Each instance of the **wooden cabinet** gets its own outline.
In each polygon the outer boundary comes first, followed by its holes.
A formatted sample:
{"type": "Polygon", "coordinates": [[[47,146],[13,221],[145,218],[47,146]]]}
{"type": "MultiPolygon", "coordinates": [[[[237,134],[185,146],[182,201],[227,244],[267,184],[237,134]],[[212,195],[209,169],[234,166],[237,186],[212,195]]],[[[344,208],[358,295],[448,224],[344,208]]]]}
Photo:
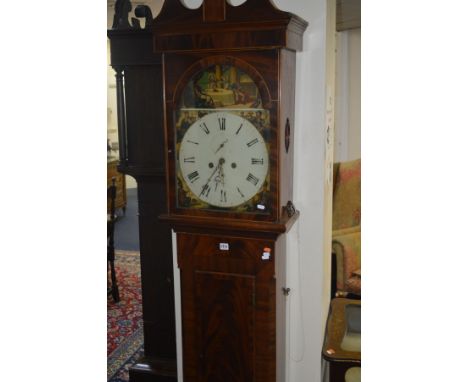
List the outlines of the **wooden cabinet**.
{"type": "Polygon", "coordinates": [[[259,239],[179,233],[177,237],[178,251],[178,263],[181,273],[181,293],[182,297],[184,380],[188,382],[203,381],[249,382],[258,381],[275,381],[276,339],[275,331],[276,313],[275,288],[275,240],[259,239]],[[265,251],[270,251],[268,259],[263,255],[265,251]]]}
{"type": "MultiPolygon", "coordinates": [[[[125,175],[117,171],[118,160],[111,160],[113,161],[108,161],[107,166],[107,188],[112,184],[112,178],[115,177],[116,179],[116,192],[115,209],[122,209],[125,213],[127,203],[126,192],[126,188],[125,175]]],[[[110,201],[108,201],[107,212],[110,213],[110,201]]]]}

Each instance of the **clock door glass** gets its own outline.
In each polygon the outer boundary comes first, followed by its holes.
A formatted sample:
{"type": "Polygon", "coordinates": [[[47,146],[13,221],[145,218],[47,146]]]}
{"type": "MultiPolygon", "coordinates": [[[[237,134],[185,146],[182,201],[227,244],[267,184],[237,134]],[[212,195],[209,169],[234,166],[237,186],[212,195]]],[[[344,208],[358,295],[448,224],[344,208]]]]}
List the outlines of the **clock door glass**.
{"type": "Polygon", "coordinates": [[[189,82],[182,94],[182,100],[175,114],[176,133],[177,181],[177,202],[179,208],[188,208],[222,210],[241,212],[268,213],[270,201],[269,148],[270,126],[269,111],[263,108],[258,88],[251,78],[240,69],[230,65],[214,65],[194,75],[189,82]]]}

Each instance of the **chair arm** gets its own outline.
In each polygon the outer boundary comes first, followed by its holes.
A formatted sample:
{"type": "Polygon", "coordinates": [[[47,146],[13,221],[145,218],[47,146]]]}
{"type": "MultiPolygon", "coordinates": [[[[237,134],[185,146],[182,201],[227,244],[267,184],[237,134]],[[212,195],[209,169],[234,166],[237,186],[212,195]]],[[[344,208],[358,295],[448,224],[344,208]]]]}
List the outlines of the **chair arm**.
{"type": "Polygon", "coordinates": [[[360,276],[353,275],[353,272],[360,270],[361,266],[361,236],[360,231],[337,235],[333,235],[332,246],[332,251],[336,257],[336,290],[338,293],[343,292],[347,292],[356,294],[360,294],[360,276]]]}
{"type": "Polygon", "coordinates": [[[335,238],[335,236],[340,236],[358,232],[362,231],[361,230],[361,225],[358,225],[350,227],[334,230],[332,232],[332,237],[335,238]]]}

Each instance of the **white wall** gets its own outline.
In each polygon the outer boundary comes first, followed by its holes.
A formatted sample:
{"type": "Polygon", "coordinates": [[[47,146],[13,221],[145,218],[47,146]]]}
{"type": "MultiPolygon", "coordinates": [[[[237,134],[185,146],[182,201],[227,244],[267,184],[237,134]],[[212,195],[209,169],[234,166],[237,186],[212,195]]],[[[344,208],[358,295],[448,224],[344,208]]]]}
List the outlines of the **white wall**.
{"type": "Polygon", "coordinates": [[[319,382],[321,378],[321,351],[324,329],[329,305],[331,221],[331,188],[326,179],[331,179],[329,171],[333,156],[334,100],[334,44],[335,2],[324,0],[275,0],[276,5],[281,9],[295,13],[308,21],[309,25],[304,36],[304,51],[298,54],[296,87],[295,196],[294,201],[301,214],[299,221],[288,235],[288,282],[291,289],[290,312],[290,357],[288,367],[288,382],[319,382]],[[330,144],[326,145],[327,113],[327,103],[329,108],[330,144]],[[327,51],[327,37],[330,47],[327,51]]]}
{"type": "Polygon", "coordinates": [[[336,125],[335,148],[335,161],[344,161],[356,159],[361,157],[361,29],[355,29],[338,33],[337,43],[336,98],[336,125]]]}

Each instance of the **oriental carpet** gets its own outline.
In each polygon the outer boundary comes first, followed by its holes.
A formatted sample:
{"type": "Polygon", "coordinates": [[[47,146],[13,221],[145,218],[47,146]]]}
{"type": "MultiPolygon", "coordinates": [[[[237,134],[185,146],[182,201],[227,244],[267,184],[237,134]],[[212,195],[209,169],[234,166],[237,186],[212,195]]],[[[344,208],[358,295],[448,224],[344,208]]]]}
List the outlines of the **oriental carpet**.
{"type": "Polygon", "coordinates": [[[131,251],[124,251],[116,250],[115,264],[117,280],[120,294],[120,302],[115,303],[109,295],[107,305],[107,378],[108,382],[125,382],[129,380],[128,372],[129,368],[143,353],[142,299],[141,292],[140,260],[139,252],[131,251]]]}

